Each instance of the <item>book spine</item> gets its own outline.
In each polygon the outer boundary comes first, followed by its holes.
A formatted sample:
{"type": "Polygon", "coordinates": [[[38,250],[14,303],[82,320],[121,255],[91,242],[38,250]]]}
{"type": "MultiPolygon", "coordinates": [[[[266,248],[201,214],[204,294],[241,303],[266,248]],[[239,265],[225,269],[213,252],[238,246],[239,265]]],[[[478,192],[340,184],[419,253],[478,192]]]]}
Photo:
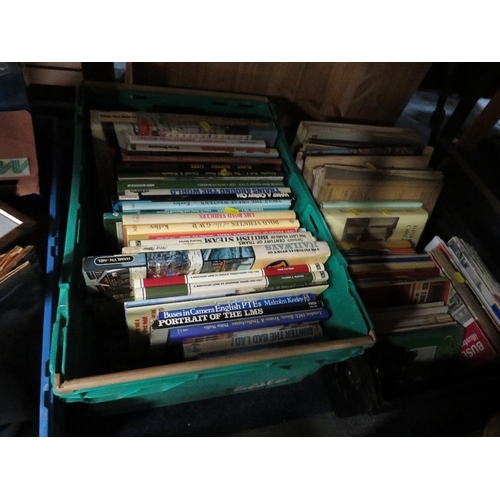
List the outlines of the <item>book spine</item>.
{"type": "MultiPolygon", "coordinates": [[[[120,195],[119,198],[122,201],[136,201],[143,200],[156,202],[189,201],[197,202],[202,201],[219,201],[227,200],[230,204],[232,201],[245,200],[286,200],[290,202],[296,201],[294,195],[290,192],[286,192],[282,191],[278,192],[274,191],[263,192],[233,193],[220,193],[214,192],[211,194],[182,193],[166,194],[134,193],[127,191],[124,195],[120,195]]],[[[269,188],[272,189],[280,189],[278,188],[269,188]]]]}
{"type": "Polygon", "coordinates": [[[182,275],[140,279],[134,280],[134,288],[148,288],[162,286],[217,282],[267,277],[285,275],[292,275],[304,273],[321,272],[325,272],[325,282],[328,277],[323,264],[316,264],[312,265],[306,264],[293,266],[261,269],[201,274],[199,275],[182,275]]]}
{"type": "Polygon", "coordinates": [[[387,307],[389,306],[414,304],[443,301],[447,304],[450,291],[450,281],[444,278],[440,279],[431,278],[418,281],[404,281],[399,282],[393,281],[363,281],[357,283],[358,291],[367,308],[376,307],[387,307]],[[372,293],[374,289],[378,290],[376,294],[372,293]]]}
{"type": "Polygon", "coordinates": [[[125,246],[128,246],[129,237],[135,235],[141,234],[156,235],[198,235],[219,233],[232,233],[245,232],[249,230],[277,230],[298,229],[301,223],[296,219],[270,219],[268,220],[255,220],[233,221],[188,223],[166,224],[145,224],[123,225],[124,238],[123,239],[125,246]]]}
{"type": "Polygon", "coordinates": [[[134,300],[143,300],[173,296],[198,295],[206,293],[212,294],[221,292],[234,291],[235,294],[256,291],[265,290],[269,288],[290,288],[317,283],[325,283],[328,279],[328,274],[324,271],[271,276],[267,276],[251,278],[229,279],[214,281],[203,282],[203,280],[196,281],[195,279],[190,283],[162,286],[140,287],[134,288],[134,300]]]}
{"type": "Polygon", "coordinates": [[[381,263],[365,264],[350,264],[350,271],[355,272],[367,272],[397,270],[410,270],[408,269],[417,270],[430,270],[435,269],[435,265],[431,262],[402,262],[398,263],[390,262],[381,263]]]}
{"type": "MultiPolygon", "coordinates": [[[[293,235],[299,231],[295,228],[291,228],[289,229],[264,229],[253,231],[245,231],[237,232],[231,231],[227,232],[219,231],[215,231],[211,233],[199,233],[195,235],[191,234],[152,234],[148,233],[140,234],[134,234],[129,236],[128,246],[130,246],[131,241],[136,240],[150,240],[153,247],[155,240],[162,240],[188,238],[207,237],[225,237],[237,235],[242,236],[270,235],[287,233],[293,235]]],[[[260,244],[258,241],[254,244],[260,244]]]]}
{"type": "Polygon", "coordinates": [[[203,250],[190,250],[167,252],[154,252],[134,255],[129,257],[143,256],[147,262],[147,277],[153,277],[184,274],[192,274],[253,269],[271,267],[289,266],[299,264],[308,264],[325,263],[331,252],[328,242],[312,242],[270,245],[256,245],[249,247],[237,247],[203,250]]]}
{"type": "Polygon", "coordinates": [[[116,183],[118,193],[139,192],[155,194],[156,191],[159,194],[164,194],[164,190],[171,189],[195,189],[202,188],[206,189],[217,188],[255,188],[278,187],[284,187],[284,183],[282,179],[274,178],[270,179],[253,178],[249,180],[222,178],[214,179],[205,178],[201,179],[197,178],[186,178],[176,179],[172,178],[164,179],[150,179],[145,180],[129,179],[118,179],[116,183]]]}
{"type": "MultiPolygon", "coordinates": [[[[193,197],[192,200],[214,199],[219,200],[226,199],[230,200],[235,199],[287,199],[291,197],[291,189],[287,187],[265,186],[261,187],[230,187],[208,188],[200,188],[196,187],[190,188],[173,188],[159,189],[154,192],[149,194],[149,197],[173,197],[173,200],[158,200],[161,201],[181,201],[187,197],[193,197]],[[258,195],[253,197],[249,195],[258,195]],[[212,197],[217,196],[217,198],[212,197]]],[[[130,190],[125,190],[122,196],[138,196],[138,194],[130,190]]],[[[149,199],[145,192],[137,199],[149,199]]]]}
{"type": "MultiPolygon", "coordinates": [[[[254,139],[261,139],[272,145],[276,139],[277,133],[277,129],[272,121],[260,120],[244,118],[238,118],[203,116],[158,113],[146,114],[142,113],[137,115],[135,123],[135,130],[141,135],[149,135],[156,134],[164,136],[166,135],[193,134],[201,135],[208,137],[215,135],[244,135],[252,137],[254,139]]],[[[128,123],[134,123],[131,119],[128,123]]]]}
{"type": "Polygon", "coordinates": [[[286,343],[299,340],[316,338],[324,336],[323,331],[319,324],[311,324],[297,327],[284,329],[276,328],[269,328],[254,330],[250,332],[242,332],[230,334],[216,339],[210,336],[202,337],[193,341],[182,342],[184,358],[189,359],[196,358],[208,353],[261,346],[286,343]]]}
{"type": "Polygon", "coordinates": [[[217,212],[232,209],[247,211],[258,211],[281,210],[290,208],[291,204],[290,200],[283,200],[279,199],[273,200],[268,199],[260,200],[231,200],[209,201],[205,200],[197,201],[181,201],[157,202],[144,200],[140,201],[122,201],[120,207],[123,213],[150,211],[163,211],[172,213],[193,212],[217,212]]]}
{"type": "Polygon", "coordinates": [[[290,290],[288,290],[285,297],[282,290],[271,290],[255,293],[234,295],[212,298],[205,296],[199,299],[195,299],[191,296],[181,300],[177,298],[157,299],[142,301],[129,300],[124,303],[125,317],[128,330],[132,333],[149,335],[152,322],[157,318],[176,317],[194,314],[201,314],[244,309],[281,305],[289,303],[298,305],[313,300],[326,289],[328,285],[313,285],[290,290]]]}
{"type": "Polygon", "coordinates": [[[440,271],[438,267],[430,269],[412,270],[413,269],[401,270],[383,270],[370,272],[366,271],[356,271],[348,269],[349,274],[355,281],[364,280],[396,279],[403,279],[414,280],[423,279],[431,277],[436,277],[440,276],[440,271]]]}
{"type": "Polygon", "coordinates": [[[355,209],[360,208],[365,209],[404,208],[422,208],[422,202],[418,201],[389,200],[379,201],[348,201],[340,200],[338,201],[324,201],[320,204],[320,208],[325,210],[337,208],[346,209],[353,208],[355,209]]]}
{"type": "MultiPolygon", "coordinates": [[[[310,323],[317,323],[326,320],[330,315],[327,309],[323,308],[318,310],[303,311],[243,319],[221,321],[211,324],[195,325],[168,329],[168,340],[171,344],[180,343],[194,337],[200,337],[206,335],[228,333],[257,329],[280,326],[284,328],[291,325],[304,325],[310,323]]],[[[152,330],[152,336],[156,333],[152,330]]]]}
{"type": "Polygon", "coordinates": [[[143,138],[146,140],[160,140],[164,138],[169,139],[185,139],[197,141],[207,139],[214,139],[227,141],[230,140],[247,141],[252,140],[252,136],[247,134],[232,134],[213,132],[215,133],[204,131],[202,127],[192,129],[190,126],[190,132],[179,132],[173,131],[169,128],[156,126],[158,127],[152,127],[145,130],[146,134],[144,135],[132,135],[131,137],[138,140],[143,138]],[[157,133],[160,135],[151,135],[151,133],[157,133]]]}
{"type": "Polygon", "coordinates": [[[147,155],[127,154],[122,151],[121,156],[122,162],[133,164],[140,163],[167,164],[184,163],[188,164],[193,163],[207,163],[207,162],[230,165],[242,163],[256,165],[267,165],[271,164],[281,166],[283,161],[279,156],[267,157],[245,157],[244,161],[237,157],[229,156],[224,156],[188,155],[175,154],[167,155],[147,155]]]}
{"type": "Polygon", "coordinates": [[[200,306],[199,302],[194,302],[188,307],[162,310],[157,313],[157,319],[161,320],[166,319],[179,318],[196,315],[207,315],[237,311],[242,311],[248,309],[256,309],[261,308],[266,309],[278,307],[294,307],[296,310],[302,308],[305,303],[316,301],[316,295],[309,293],[301,293],[287,296],[263,297],[261,298],[257,295],[241,295],[235,298],[231,301],[222,302],[214,304],[205,302],[200,306]]]}
{"type": "MultiPolygon", "coordinates": [[[[208,245],[197,248],[210,248],[209,244],[215,247],[222,246],[250,246],[258,244],[271,243],[279,243],[309,241],[318,241],[309,231],[299,231],[292,233],[258,234],[250,236],[243,236],[236,234],[231,236],[209,237],[196,237],[174,238],[147,240],[132,240],[129,246],[137,248],[130,248],[132,254],[136,251],[148,251],[148,248],[155,247],[166,247],[163,249],[159,248],[155,251],[168,251],[170,246],[187,246],[193,248],[199,245],[208,245]]],[[[121,253],[125,253],[126,246],[121,253]]]]}
{"type": "Polygon", "coordinates": [[[465,326],[465,331],[463,341],[460,352],[460,356],[469,360],[475,363],[480,362],[487,362],[496,358],[498,354],[488,340],[486,336],[476,321],[474,319],[465,326]]]}
{"type": "Polygon", "coordinates": [[[207,242],[200,242],[200,238],[182,238],[178,238],[170,240],[166,239],[134,240],[130,240],[128,247],[122,247],[122,254],[133,254],[151,252],[197,249],[206,249],[250,246],[263,243],[272,244],[282,244],[304,242],[314,242],[318,240],[314,237],[294,237],[302,233],[282,233],[280,237],[275,237],[271,234],[261,234],[245,238],[256,238],[251,241],[223,241],[225,237],[217,238],[201,238],[201,240],[207,240],[207,242]],[[257,238],[259,236],[269,236],[268,239],[257,238]],[[172,244],[168,241],[178,241],[183,242],[172,244]],[[215,242],[218,238],[222,242],[215,242]],[[189,239],[194,241],[189,243],[189,239]]]}
{"type": "MultiPolygon", "coordinates": [[[[112,297],[130,297],[134,279],[191,274],[200,274],[274,267],[290,266],[298,264],[324,264],[331,253],[327,242],[308,242],[302,243],[275,245],[256,245],[249,247],[237,247],[197,250],[190,250],[142,253],[133,255],[117,255],[83,258],[82,269],[86,285],[92,292],[99,292],[112,297]]],[[[255,291],[247,282],[248,293],[255,291]]],[[[176,294],[183,293],[180,288],[176,294]]],[[[263,283],[254,283],[259,287],[263,283]]],[[[271,277],[266,280],[275,280],[271,277]]]]}
{"type": "Polygon", "coordinates": [[[266,148],[266,142],[263,140],[249,139],[241,139],[232,137],[223,138],[204,136],[189,136],[187,133],[182,136],[177,135],[173,136],[168,136],[164,135],[160,136],[143,135],[139,136],[129,136],[129,144],[132,146],[142,146],[146,147],[151,146],[165,147],[174,146],[213,146],[255,148],[266,148]]]}
{"type": "Polygon", "coordinates": [[[261,317],[267,315],[274,315],[292,312],[314,310],[324,308],[324,303],[321,301],[310,301],[299,305],[295,304],[290,304],[277,306],[242,309],[243,310],[198,314],[174,318],[157,319],[153,324],[153,329],[162,328],[169,328],[183,326],[187,326],[212,323],[234,319],[239,319],[261,317]]]}
{"type": "Polygon", "coordinates": [[[346,259],[349,264],[369,264],[373,263],[378,264],[382,264],[394,262],[396,263],[401,262],[421,262],[432,263],[434,262],[430,255],[426,254],[418,254],[415,253],[407,255],[371,255],[373,254],[365,255],[346,255],[346,259]]]}
{"type": "Polygon", "coordinates": [[[224,221],[243,220],[296,219],[296,213],[292,210],[277,210],[275,211],[260,212],[250,211],[242,211],[237,213],[225,212],[209,213],[205,212],[191,213],[163,214],[122,214],[122,222],[124,226],[132,225],[163,224],[194,223],[201,222],[224,221]]]}
{"type": "Polygon", "coordinates": [[[161,146],[155,145],[141,145],[139,144],[134,146],[133,150],[126,150],[130,153],[135,152],[136,154],[143,152],[151,154],[154,153],[190,153],[188,154],[198,153],[230,155],[238,158],[251,157],[275,158],[279,157],[278,149],[272,148],[246,147],[241,146],[235,147],[220,145],[209,145],[205,146],[189,145],[165,145],[161,146]]]}
{"type": "Polygon", "coordinates": [[[156,176],[160,178],[176,177],[238,177],[242,176],[247,177],[283,177],[282,165],[276,165],[256,164],[258,165],[240,163],[238,164],[228,164],[208,163],[173,163],[169,164],[153,163],[148,164],[142,163],[138,165],[135,163],[122,163],[117,166],[118,172],[118,178],[125,178],[139,176],[156,176]]]}

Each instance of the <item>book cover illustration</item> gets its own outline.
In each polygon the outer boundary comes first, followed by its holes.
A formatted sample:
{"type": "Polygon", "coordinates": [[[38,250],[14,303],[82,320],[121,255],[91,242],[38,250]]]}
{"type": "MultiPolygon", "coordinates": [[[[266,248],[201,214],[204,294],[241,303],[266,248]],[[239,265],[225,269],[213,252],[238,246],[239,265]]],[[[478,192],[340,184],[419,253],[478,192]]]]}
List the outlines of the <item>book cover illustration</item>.
{"type": "Polygon", "coordinates": [[[241,247],[214,248],[201,250],[184,250],[95,257],[84,257],[82,264],[83,275],[89,291],[102,293],[116,298],[132,296],[134,278],[138,279],[177,275],[221,272],[279,267],[286,267],[299,264],[324,264],[330,255],[330,248],[327,242],[301,242],[285,244],[269,244],[241,247]]]}
{"type": "Polygon", "coordinates": [[[335,240],[348,242],[371,241],[406,240],[416,246],[425,227],[429,215],[423,208],[404,209],[378,208],[329,208],[321,210],[335,240]]]}

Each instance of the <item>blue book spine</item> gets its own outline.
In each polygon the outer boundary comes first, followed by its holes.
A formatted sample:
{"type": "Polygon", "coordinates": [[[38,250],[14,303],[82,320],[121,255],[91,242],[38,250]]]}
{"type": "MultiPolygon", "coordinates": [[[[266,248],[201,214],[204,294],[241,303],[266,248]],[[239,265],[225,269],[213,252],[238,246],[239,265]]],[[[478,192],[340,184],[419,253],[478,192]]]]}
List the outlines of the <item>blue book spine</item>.
{"type": "Polygon", "coordinates": [[[291,325],[298,325],[323,321],[327,319],[330,315],[327,309],[323,308],[322,309],[264,316],[255,318],[221,321],[209,324],[194,325],[185,327],[173,328],[169,328],[168,343],[175,344],[181,343],[191,338],[207,335],[211,335],[221,333],[226,333],[280,326],[287,327],[291,325]]]}
{"type": "Polygon", "coordinates": [[[279,297],[264,299],[227,302],[213,305],[169,310],[170,311],[159,311],[157,319],[161,320],[207,314],[215,314],[223,312],[239,311],[240,310],[273,307],[296,304],[298,305],[317,300],[314,294],[299,294],[286,297],[279,297]]]}

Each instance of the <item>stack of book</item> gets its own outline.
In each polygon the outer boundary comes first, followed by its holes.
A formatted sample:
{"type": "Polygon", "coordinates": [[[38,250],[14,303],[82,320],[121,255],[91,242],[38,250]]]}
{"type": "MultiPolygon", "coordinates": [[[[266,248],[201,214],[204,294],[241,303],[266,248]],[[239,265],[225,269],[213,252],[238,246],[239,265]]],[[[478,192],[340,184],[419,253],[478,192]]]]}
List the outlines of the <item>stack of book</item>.
{"type": "Polygon", "coordinates": [[[336,244],[343,253],[347,263],[349,274],[355,283],[361,298],[374,322],[376,332],[385,335],[397,331],[416,329],[423,325],[436,325],[436,329],[444,323],[454,323],[448,312],[443,310],[442,306],[447,306],[450,292],[450,280],[442,276],[439,268],[431,257],[425,253],[418,253],[415,249],[419,242],[428,217],[427,212],[421,208],[407,208],[407,203],[401,203],[401,208],[397,208],[398,203],[394,202],[384,209],[384,202],[378,202],[379,208],[375,208],[374,202],[369,209],[366,202],[349,202],[350,208],[339,208],[344,202],[324,202],[321,209],[336,244]],[[434,316],[435,312],[429,303],[439,308],[439,316],[434,316]],[[400,307],[401,314],[395,314],[394,309],[400,307]],[[417,321],[412,315],[419,316],[417,321]]]}
{"type": "Polygon", "coordinates": [[[406,383],[427,380],[432,373],[431,366],[448,359],[458,359],[464,333],[464,329],[450,313],[451,282],[449,278],[442,275],[441,270],[430,255],[416,251],[429,216],[422,207],[422,203],[414,201],[401,202],[389,200],[377,202],[322,202],[321,210],[337,246],[345,257],[348,271],[373,323],[378,342],[370,356],[378,371],[393,383],[404,374],[406,383]]]}
{"type": "Polygon", "coordinates": [[[466,329],[460,355],[474,364],[480,364],[497,360],[500,352],[500,285],[472,246],[459,237],[452,237],[446,244],[439,236],[435,236],[424,249],[434,259],[444,275],[451,281],[450,315],[466,329]]]}
{"type": "Polygon", "coordinates": [[[91,126],[101,187],[110,195],[112,210],[103,213],[104,228],[115,253],[84,257],[83,272],[88,291],[123,302],[127,329],[135,352],[148,351],[155,359],[164,360],[166,353],[175,351],[179,359],[218,355],[229,350],[324,339],[321,323],[331,315],[318,296],[327,289],[329,277],[324,265],[330,254],[330,246],[303,229],[294,209],[294,195],[286,183],[281,159],[275,145],[277,130],[273,121],[183,114],[111,112],[91,111],[91,126]]]}
{"type": "Polygon", "coordinates": [[[414,131],[402,128],[303,121],[299,125],[292,147],[296,158],[296,163],[318,204],[327,201],[377,201],[398,200],[421,201],[424,209],[431,215],[441,191],[443,179],[442,173],[427,169],[434,148],[423,145],[419,135],[414,131]]]}

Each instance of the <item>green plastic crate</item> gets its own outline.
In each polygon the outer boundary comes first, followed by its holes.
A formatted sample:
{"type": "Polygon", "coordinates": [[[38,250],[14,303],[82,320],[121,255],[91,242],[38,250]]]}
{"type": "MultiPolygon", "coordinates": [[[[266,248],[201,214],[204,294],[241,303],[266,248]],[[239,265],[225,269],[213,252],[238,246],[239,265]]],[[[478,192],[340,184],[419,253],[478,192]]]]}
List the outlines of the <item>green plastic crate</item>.
{"type": "Polygon", "coordinates": [[[362,353],[374,343],[371,323],[346,269],[347,264],[337,248],[322,216],[291,156],[282,129],[276,145],[285,163],[284,167],[287,185],[291,187],[296,197],[295,209],[303,227],[331,245],[332,254],[326,264],[332,284],[321,296],[332,314],[323,326],[331,340],[317,344],[294,346],[243,353],[233,353],[220,357],[154,367],[112,370],[103,369],[100,349],[102,340],[95,321],[89,314],[85,304],[86,293],[81,273],[81,258],[87,255],[95,255],[96,230],[101,224],[102,213],[95,211],[96,187],[92,174],[93,156],[89,125],[89,110],[133,110],[181,112],[212,115],[245,116],[272,119],[277,123],[276,113],[266,98],[219,96],[212,93],[192,93],[188,91],[157,89],[95,84],[83,86],[79,94],[75,123],[74,163],[64,250],[59,278],[59,292],[55,322],[53,326],[50,359],[51,382],[55,396],[63,403],[77,402],[94,403],[101,409],[117,411],[139,407],[165,406],[297,382],[326,365],[343,361],[362,353]]]}

